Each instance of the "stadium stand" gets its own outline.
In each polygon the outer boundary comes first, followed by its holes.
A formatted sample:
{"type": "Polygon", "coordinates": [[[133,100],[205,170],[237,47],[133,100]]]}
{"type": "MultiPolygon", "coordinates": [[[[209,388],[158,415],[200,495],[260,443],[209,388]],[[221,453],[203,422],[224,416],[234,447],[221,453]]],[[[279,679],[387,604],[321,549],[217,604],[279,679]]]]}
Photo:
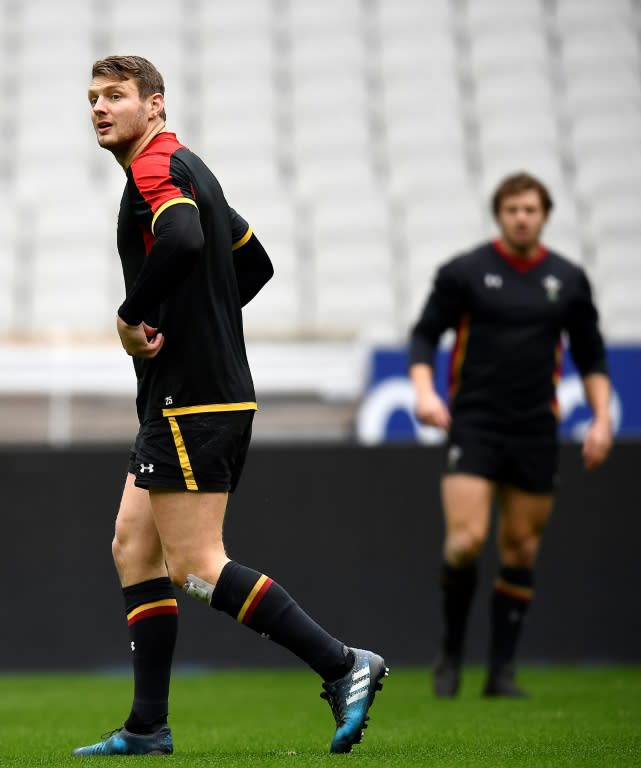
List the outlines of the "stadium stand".
{"type": "MultiPolygon", "coordinates": [[[[104,0],[88,3],[0,0],[0,66],[5,104],[0,112],[0,191],[3,197],[0,249],[0,336],[9,346],[25,339],[71,343],[112,336],[112,315],[121,293],[113,229],[123,178],[110,157],[96,151],[84,101],[91,61],[110,52],[137,52],[155,61],[167,80],[169,125],[216,170],[233,205],[248,217],[274,259],[279,279],[246,312],[247,339],[262,361],[259,345],[280,342],[281,356],[298,343],[402,343],[437,263],[492,231],[486,196],[501,175],[524,167],[540,175],[551,187],[558,204],[548,230],[549,240],[593,273],[601,309],[608,341],[641,340],[641,306],[637,299],[641,221],[635,205],[641,191],[641,3],[637,0],[429,0],[251,0],[225,5],[198,0],[104,0]],[[66,285],[83,285],[70,302],[66,285]]],[[[318,392],[331,388],[329,376],[318,370],[318,392]]],[[[288,386],[266,375],[275,394],[288,386]]]]}

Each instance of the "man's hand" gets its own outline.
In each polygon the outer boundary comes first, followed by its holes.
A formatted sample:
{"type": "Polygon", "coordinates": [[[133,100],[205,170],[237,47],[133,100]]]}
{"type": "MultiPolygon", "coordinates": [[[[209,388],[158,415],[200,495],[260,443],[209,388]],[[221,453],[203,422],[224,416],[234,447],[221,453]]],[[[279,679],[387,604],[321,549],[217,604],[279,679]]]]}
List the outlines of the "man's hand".
{"type": "Polygon", "coordinates": [[[418,420],[424,424],[440,428],[445,430],[449,430],[451,419],[450,413],[448,407],[438,394],[434,390],[428,393],[424,393],[417,397],[416,408],[416,416],[418,420]]]}
{"type": "Polygon", "coordinates": [[[146,359],[154,358],[160,351],[164,342],[164,338],[163,334],[158,332],[156,328],[152,328],[143,322],[137,326],[132,326],[125,323],[120,316],[117,315],[117,329],[123,347],[130,356],[146,359]]]}
{"type": "Polygon", "coordinates": [[[612,445],[612,434],[610,424],[599,421],[593,421],[586,434],[583,444],[582,452],[585,468],[589,470],[596,468],[604,462],[608,455],[612,445]]]}

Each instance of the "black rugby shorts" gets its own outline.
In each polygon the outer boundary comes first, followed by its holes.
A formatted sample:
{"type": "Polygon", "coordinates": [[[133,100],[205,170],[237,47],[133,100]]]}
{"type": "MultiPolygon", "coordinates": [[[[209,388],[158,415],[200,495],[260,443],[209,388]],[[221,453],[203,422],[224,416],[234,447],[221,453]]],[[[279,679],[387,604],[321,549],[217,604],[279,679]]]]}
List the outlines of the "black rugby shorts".
{"type": "Polygon", "coordinates": [[[233,492],[237,486],[244,466],[250,443],[254,410],[193,413],[150,420],[141,426],[130,455],[128,471],[135,475],[135,486],[146,489],[157,487],[185,490],[223,492],[233,492]]]}
{"type": "Polygon", "coordinates": [[[559,455],[559,445],[556,437],[538,436],[516,436],[459,429],[451,431],[447,444],[444,470],[446,474],[469,474],[483,477],[496,483],[509,485],[530,493],[552,493],[558,485],[559,455]]]}

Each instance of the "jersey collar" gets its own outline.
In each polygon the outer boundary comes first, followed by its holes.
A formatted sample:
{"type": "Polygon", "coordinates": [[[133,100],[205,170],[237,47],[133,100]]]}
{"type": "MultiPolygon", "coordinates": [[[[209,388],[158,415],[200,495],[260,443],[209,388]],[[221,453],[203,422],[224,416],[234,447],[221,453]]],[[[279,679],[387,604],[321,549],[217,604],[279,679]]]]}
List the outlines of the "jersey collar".
{"type": "Polygon", "coordinates": [[[510,264],[513,268],[522,273],[527,272],[542,262],[546,257],[548,252],[545,246],[539,245],[538,250],[534,258],[530,259],[521,259],[511,254],[506,250],[499,238],[492,241],[492,245],[502,258],[510,264]]]}

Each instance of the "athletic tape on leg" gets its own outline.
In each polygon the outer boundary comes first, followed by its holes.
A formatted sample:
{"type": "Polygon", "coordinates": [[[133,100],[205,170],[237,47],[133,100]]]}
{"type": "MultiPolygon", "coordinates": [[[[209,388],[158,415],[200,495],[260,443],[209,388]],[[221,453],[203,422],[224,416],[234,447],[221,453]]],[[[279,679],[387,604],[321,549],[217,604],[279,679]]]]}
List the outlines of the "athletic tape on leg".
{"type": "Polygon", "coordinates": [[[194,598],[205,602],[211,605],[211,601],[214,589],[214,585],[192,574],[187,574],[186,582],[182,587],[186,594],[194,598]]]}

